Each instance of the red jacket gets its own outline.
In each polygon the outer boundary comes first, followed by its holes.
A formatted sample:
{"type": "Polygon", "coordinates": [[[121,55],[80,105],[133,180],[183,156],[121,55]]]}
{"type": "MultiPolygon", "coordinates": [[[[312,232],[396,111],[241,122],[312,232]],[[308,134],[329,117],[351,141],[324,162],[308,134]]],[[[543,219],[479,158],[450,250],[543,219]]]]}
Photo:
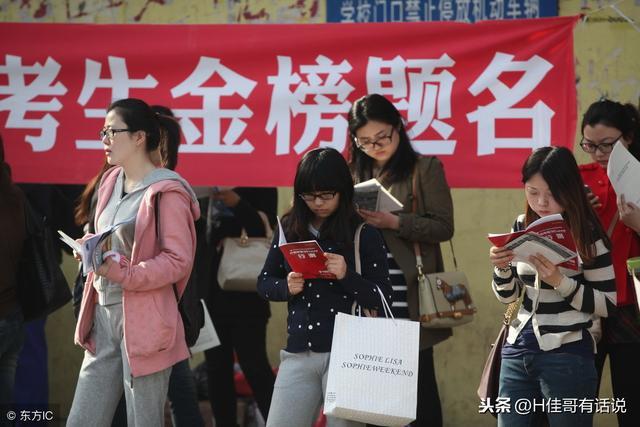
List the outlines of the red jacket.
{"type": "MultiPolygon", "coordinates": [[[[635,304],[634,290],[627,271],[626,262],[628,258],[640,256],[640,239],[637,233],[618,219],[615,227],[611,236],[613,265],[616,277],[617,299],[617,306],[635,304]]],[[[589,186],[595,195],[599,197],[602,206],[596,210],[603,228],[607,231],[614,217],[618,213],[617,204],[617,196],[609,180],[605,169],[595,162],[580,166],[580,173],[585,184],[589,186]]]]}

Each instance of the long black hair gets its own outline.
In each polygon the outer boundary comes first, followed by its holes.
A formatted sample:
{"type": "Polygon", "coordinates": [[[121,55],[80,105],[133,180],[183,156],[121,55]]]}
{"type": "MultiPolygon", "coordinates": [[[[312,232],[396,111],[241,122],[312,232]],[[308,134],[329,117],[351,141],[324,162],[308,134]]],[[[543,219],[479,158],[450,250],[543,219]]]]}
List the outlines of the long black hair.
{"type": "Polygon", "coordinates": [[[392,126],[399,136],[399,144],[396,151],[382,169],[381,174],[385,176],[390,184],[400,181],[412,175],[418,156],[410,142],[402,116],[393,103],[383,96],[378,94],[368,94],[355,101],[348,114],[348,126],[351,143],[350,148],[350,160],[352,171],[356,180],[360,182],[372,177],[372,172],[374,160],[356,146],[356,132],[370,121],[374,121],[388,124],[392,126]]]}
{"type": "Polygon", "coordinates": [[[362,218],[356,212],[353,201],[353,181],[346,160],[337,150],[330,148],[321,148],[307,152],[298,165],[294,182],[294,199],[292,207],[283,219],[283,224],[285,235],[288,241],[296,241],[314,239],[309,230],[309,225],[315,217],[313,213],[299,195],[305,193],[328,191],[336,191],[339,195],[339,203],[335,212],[324,221],[320,229],[320,239],[328,239],[347,246],[351,245],[355,228],[362,222],[362,218]]]}
{"type": "Polygon", "coordinates": [[[626,141],[630,141],[629,151],[636,159],[640,160],[640,113],[634,105],[629,103],[626,104],[606,99],[594,102],[589,107],[582,118],[581,131],[584,135],[584,129],[587,125],[591,126],[595,126],[599,124],[619,130],[626,141]]]}
{"type": "MultiPolygon", "coordinates": [[[[601,238],[609,248],[610,246],[609,240],[604,231],[596,214],[588,200],[578,166],[571,151],[564,147],[541,147],[534,151],[525,162],[522,168],[522,183],[524,184],[532,178],[535,174],[540,173],[547,184],[556,202],[564,208],[563,216],[574,239],[579,253],[584,262],[588,264],[595,258],[596,252],[594,243],[601,238]]],[[[527,203],[525,225],[528,225],[539,217],[527,203]]]]}

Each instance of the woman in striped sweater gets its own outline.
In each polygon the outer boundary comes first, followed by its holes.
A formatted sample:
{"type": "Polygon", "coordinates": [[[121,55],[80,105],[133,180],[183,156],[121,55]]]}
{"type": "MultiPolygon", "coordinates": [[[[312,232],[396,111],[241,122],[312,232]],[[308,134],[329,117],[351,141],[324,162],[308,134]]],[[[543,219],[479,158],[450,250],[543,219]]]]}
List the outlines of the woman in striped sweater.
{"type": "Polygon", "coordinates": [[[576,411],[571,411],[569,405],[577,399],[592,399],[596,396],[597,377],[594,363],[595,337],[599,332],[599,318],[608,316],[615,308],[616,297],[614,276],[609,241],[587,199],[577,165],[570,150],[560,147],[543,147],[533,152],[521,169],[527,203],[526,213],[517,218],[514,230],[522,229],[540,217],[561,213],[573,237],[579,254],[577,270],[554,264],[539,254],[530,258],[529,263],[512,263],[514,255],[510,250],[495,246],[490,249],[490,259],[494,266],[492,287],[498,300],[506,304],[514,302],[524,293],[523,300],[516,319],[511,323],[507,340],[502,351],[499,396],[508,399],[512,411],[498,414],[498,426],[530,426],[535,415],[533,409],[527,414],[518,414],[514,405],[521,398],[532,404],[544,402],[546,406],[533,406],[538,413],[545,412],[551,426],[592,426],[593,411],[581,409],[579,400],[576,411]]]}

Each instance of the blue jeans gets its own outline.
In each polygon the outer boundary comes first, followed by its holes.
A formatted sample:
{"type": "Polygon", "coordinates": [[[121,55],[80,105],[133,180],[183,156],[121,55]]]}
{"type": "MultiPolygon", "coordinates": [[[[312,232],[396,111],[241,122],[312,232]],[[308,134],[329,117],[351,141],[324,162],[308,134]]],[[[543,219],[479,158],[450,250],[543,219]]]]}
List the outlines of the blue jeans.
{"type": "Polygon", "coordinates": [[[13,393],[17,363],[19,355],[23,345],[24,337],[23,320],[21,311],[17,309],[0,320],[0,405],[10,405],[14,403],[13,398],[13,393]]]}
{"type": "Polygon", "coordinates": [[[498,427],[529,427],[534,425],[536,416],[540,416],[540,412],[545,412],[551,427],[591,427],[593,422],[593,411],[580,412],[580,405],[574,413],[570,412],[563,403],[563,399],[580,399],[585,398],[593,401],[596,395],[597,375],[593,358],[566,353],[541,353],[529,354],[515,358],[504,358],[501,365],[499,385],[499,398],[509,398],[509,412],[498,412],[498,427]],[[539,404],[532,411],[521,410],[519,414],[516,408],[516,402],[521,399],[530,403],[535,402],[539,404]],[[540,404],[554,398],[559,400],[560,407],[553,410],[540,404]]]}

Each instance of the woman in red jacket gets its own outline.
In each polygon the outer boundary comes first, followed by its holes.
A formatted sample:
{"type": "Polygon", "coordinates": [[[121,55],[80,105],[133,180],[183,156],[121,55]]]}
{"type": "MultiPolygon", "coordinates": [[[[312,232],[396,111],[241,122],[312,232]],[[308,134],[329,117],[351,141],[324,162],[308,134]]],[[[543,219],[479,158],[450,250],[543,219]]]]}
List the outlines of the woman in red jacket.
{"type": "Polygon", "coordinates": [[[617,313],[603,320],[603,336],[598,348],[596,363],[600,376],[607,354],[609,355],[613,391],[614,397],[625,400],[626,413],[618,412],[619,426],[640,426],[640,389],[637,383],[637,376],[630,374],[637,369],[637,362],[640,358],[640,316],[631,278],[626,269],[626,262],[628,258],[640,256],[640,207],[624,199],[624,195],[617,195],[607,176],[606,169],[613,146],[617,143],[623,144],[636,159],[640,159],[640,114],[635,106],[607,100],[602,100],[592,104],[585,113],[582,122],[582,140],[580,144],[583,150],[589,154],[593,162],[580,167],[581,174],[602,225],[611,237],[613,263],[616,277],[617,299],[618,308],[617,313]]]}

